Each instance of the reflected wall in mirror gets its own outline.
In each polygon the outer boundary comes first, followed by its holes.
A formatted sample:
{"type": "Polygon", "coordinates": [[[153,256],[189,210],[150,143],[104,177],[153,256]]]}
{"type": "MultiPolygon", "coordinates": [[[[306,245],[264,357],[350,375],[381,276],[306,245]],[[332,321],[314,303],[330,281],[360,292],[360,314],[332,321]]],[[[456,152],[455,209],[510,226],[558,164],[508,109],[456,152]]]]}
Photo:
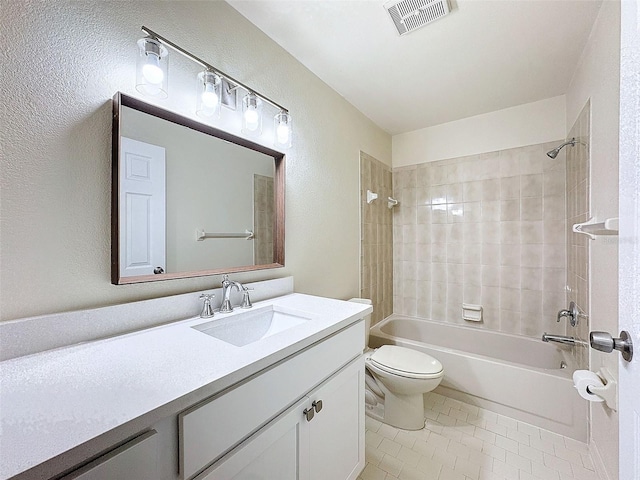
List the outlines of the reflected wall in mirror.
{"type": "Polygon", "coordinates": [[[255,270],[284,266],[284,154],[266,147],[119,93],[114,98],[112,224],[112,284],[124,284],[255,270]]]}

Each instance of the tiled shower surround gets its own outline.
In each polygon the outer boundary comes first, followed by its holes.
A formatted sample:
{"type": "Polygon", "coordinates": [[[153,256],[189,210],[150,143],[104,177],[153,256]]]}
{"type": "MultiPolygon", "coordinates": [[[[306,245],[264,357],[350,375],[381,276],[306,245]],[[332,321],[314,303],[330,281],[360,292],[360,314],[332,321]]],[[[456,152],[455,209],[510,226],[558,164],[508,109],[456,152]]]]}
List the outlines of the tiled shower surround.
{"type": "Polygon", "coordinates": [[[574,146],[565,147],[567,160],[566,169],[566,186],[567,196],[566,200],[567,226],[567,306],[573,300],[587,316],[580,318],[577,326],[572,328],[566,320],[566,334],[582,340],[586,343],[573,349],[578,369],[589,369],[589,354],[587,345],[589,334],[589,270],[588,265],[590,240],[587,236],[573,232],[571,227],[577,223],[584,223],[589,219],[590,157],[589,151],[590,139],[590,103],[586,104],[567,137],[574,138],[579,142],[574,146]]]}
{"type": "Polygon", "coordinates": [[[392,212],[387,206],[386,198],[392,195],[392,173],[390,167],[368,155],[361,152],[360,159],[361,235],[361,286],[360,297],[372,299],[373,306],[372,323],[374,324],[392,313],[393,292],[392,287],[392,272],[393,268],[392,257],[393,240],[392,231],[392,212]],[[367,190],[377,193],[379,197],[369,205],[366,200],[366,194],[367,190]]]}
{"type": "Polygon", "coordinates": [[[274,185],[274,178],[255,174],[254,175],[254,263],[257,265],[273,263],[273,231],[275,208],[274,185]]]}
{"type": "Polygon", "coordinates": [[[393,264],[394,312],[440,321],[535,337],[539,337],[543,332],[564,333],[564,327],[556,322],[557,311],[566,307],[565,184],[565,151],[552,160],[545,153],[559,144],[559,141],[393,169],[393,193],[400,203],[393,211],[393,264]],[[462,302],[483,306],[483,321],[476,323],[462,320],[462,302]]]}

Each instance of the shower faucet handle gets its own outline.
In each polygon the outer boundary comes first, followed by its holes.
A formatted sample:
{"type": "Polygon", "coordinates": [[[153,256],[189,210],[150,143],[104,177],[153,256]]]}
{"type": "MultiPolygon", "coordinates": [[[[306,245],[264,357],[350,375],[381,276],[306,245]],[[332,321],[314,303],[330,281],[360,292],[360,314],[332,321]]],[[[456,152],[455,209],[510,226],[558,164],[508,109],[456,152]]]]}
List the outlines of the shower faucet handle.
{"type": "Polygon", "coordinates": [[[578,326],[579,318],[585,316],[585,314],[581,312],[579,308],[575,302],[571,301],[568,309],[564,309],[559,311],[557,315],[557,322],[560,322],[563,317],[569,318],[570,325],[573,327],[578,326]]]}

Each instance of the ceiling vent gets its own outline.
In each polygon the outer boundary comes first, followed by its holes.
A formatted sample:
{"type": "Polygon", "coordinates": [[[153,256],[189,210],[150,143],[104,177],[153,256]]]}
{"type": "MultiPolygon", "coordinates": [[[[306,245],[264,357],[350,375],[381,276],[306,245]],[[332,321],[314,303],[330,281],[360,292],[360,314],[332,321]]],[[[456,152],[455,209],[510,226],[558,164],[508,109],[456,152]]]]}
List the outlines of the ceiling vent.
{"type": "Polygon", "coordinates": [[[406,34],[438,19],[450,13],[450,8],[447,0],[392,0],[383,5],[390,15],[400,35],[406,34]]]}

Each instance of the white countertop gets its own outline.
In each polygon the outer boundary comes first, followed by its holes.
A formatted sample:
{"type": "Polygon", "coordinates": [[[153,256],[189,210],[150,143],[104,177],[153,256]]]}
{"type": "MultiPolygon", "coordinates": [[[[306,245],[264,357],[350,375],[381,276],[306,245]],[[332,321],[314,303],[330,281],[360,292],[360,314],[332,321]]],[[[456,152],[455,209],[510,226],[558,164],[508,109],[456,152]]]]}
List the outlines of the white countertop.
{"type": "Polygon", "coordinates": [[[253,304],[255,309],[269,304],[312,313],[315,319],[244,347],[236,347],[189,327],[244,313],[248,310],[237,309],[231,314],[218,314],[212,319],[194,318],[111,338],[70,346],[0,362],[0,479],[6,479],[53,458],[130,421],[148,414],[202,388],[204,398],[239,381],[349,325],[371,311],[371,306],[300,294],[292,294],[253,304]]]}

